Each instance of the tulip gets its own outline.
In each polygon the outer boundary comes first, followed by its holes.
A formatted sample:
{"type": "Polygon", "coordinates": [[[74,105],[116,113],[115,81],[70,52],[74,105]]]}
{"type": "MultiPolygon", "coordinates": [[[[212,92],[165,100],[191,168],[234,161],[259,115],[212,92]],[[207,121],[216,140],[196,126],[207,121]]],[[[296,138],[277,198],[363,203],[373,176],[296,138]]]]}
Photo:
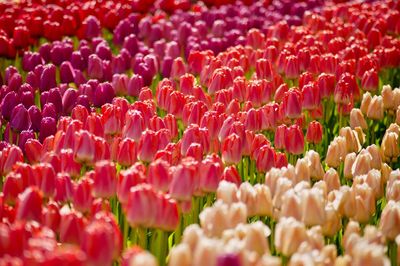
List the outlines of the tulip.
{"type": "Polygon", "coordinates": [[[206,158],[202,162],[199,169],[200,187],[203,191],[208,192],[215,192],[217,189],[221,176],[223,172],[223,169],[221,164],[217,162],[214,162],[206,158]]]}
{"type": "Polygon", "coordinates": [[[85,221],[80,213],[69,209],[64,206],[65,210],[61,209],[60,212],[61,216],[60,229],[60,241],[64,243],[80,244],[82,241],[85,225],[85,221]]]}
{"type": "Polygon", "coordinates": [[[275,245],[278,251],[283,253],[285,256],[289,256],[296,252],[299,247],[301,243],[307,239],[306,230],[304,225],[291,217],[289,218],[282,218],[276,226],[275,233],[275,245]]]}
{"type": "Polygon", "coordinates": [[[39,87],[41,92],[47,91],[57,86],[56,79],[56,68],[54,65],[50,64],[44,67],[40,77],[39,87]]]}
{"type": "Polygon", "coordinates": [[[61,83],[71,83],[75,81],[75,71],[73,65],[69,62],[67,61],[65,61],[61,63],[60,68],[60,79],[61,83]]]}
{"type": "Polygon", "coordinates": [[[74,148],[74,152],[76,160],[79,162],[85,163],[89,163],[89,164],[93,162],[95,157],[95,144],[94,137],[87,131],[81,131],[75,134],[76,140],[76,144],[74,148]]]}
{"type": "Polygon", "coordinates": [[[116,186],[117,182],[116,173],[116,169],[114,163],[107,161],[100,161],[95,164],[95,173],[93,177],[93,192],[96,197],[108,198],[113,196],[116,192],[116,186]]]}
{"type": "Polygon", "coordinates": [[[172,175],[171,181],[169,185],[169,192],[172,198],[182,201],[187,201],[191,200],[192,196],[195,191],[196,187],[195,186],[195,182],[197,182],[195,174],[197,169],[194,165],[184,164],[179,164],[175,169],[172,175]]]}
{"type": "Polygon", "coordinates": [[[378,87],[379,78],[378,75],[378,71],[374,69],[370,69],[363,74],[362,79],[361,85],[364,90],[367,91],[376,91],[378,87]]]}
{"type": "Polygon", "coordinates": [[[117,160],[120,165],[124,166],[128,166],[133,164],[136,160],[136,145],[134,141],[134,140],[127,138],[128,139],[123,139],[119,144],[117,156],[117,160]]]}
{"type": "Polygon", "coordinates": [[[53,135],[56,133],[56,121],[54,118],[50,117],[44,117],[41,122],[40,130],[39,135],[39,139],[42,143],[46,137],[53,135]]]}
{"type": "Polygon", "coordinates": [[[350,125],[352,129],[356,129],[354,128],[359,127],[365,130],[366,128],[367,130],[367,124],[364,118],[364,116],[360,109],[354,108],[353,108],[350,113],[350,125]]]}
{"type": "Polygon", "coordinates": [[[233,133],[223,140],[221,149],[222,151],[222,158],[225,164],[236,164],[240,162],[242,154],[242,142],[238,135],[234,133],[233,133]]]}
{"type": "Polygon", "coordinates": [[[81,245],[82,249],[88,257],[88,262],[97,265],[111,265],[113,258],[113,252],[115,248],[115,238],[114,231],[111,225],[104,221],[92,221],[84,230],[82,237],[82,241],[81,245]]]}
{"type": "Polygon", "coordinates": [[[383,119],[384,115],[384,108],[383,103],[382,96],[374,96],[371,100],[370,105],[369,103],[368,108],[366,114],[368,118],[375,120],[379,120],[383,119]]]}
{"type": "Polygon", "coordinates": [[[1,108],[2,106],[1,112],[3,117],[8,120],[10,119],[15,106],[19,105],[17,104],[19,103],[17,94],[13,91],[9,92],[4,96],[4,97],[1,103],[1,108]]]}
{"type": "Polygon", "coordinates": [[[23,183],[22,176],[19,174],[10,173],[5,179],[3,186],[3,192],[4,196],[3,200],[8,204],[13,205],[17,202],[18,196],[22,191],[23,193],[23,183]]]}
{"type": "Polygon", "coordinates": [[[301,113],[302,105],[302,96],[300,92],[292,89],[287,92],[284,97],[281,105],[286,116],[291,119],[295,119],[299,117],[301,113]]]}
{"type": "Polygon", "coordinates": [[[322,134],[323,136],[322,129],[323,131],[322,126],[318,121],[314,121],[310,122],[308,127],[307,129],[306,140],[311,143],[318,144],[322,141],[322,134]]]}
{"type": "Polygon", "coordinates": [[[13,130],[21,132],[21,131],[30,129],[32,123],[31,122],[28,112],[22,104],[18,104],[13,110],[11,115],[11,119],[10,123],[11,127],[13,130]]]}
{"type": "Polygon", "coordinates": [[[240,185],[241,181],[241,178],[235,166],[231,165],[233,166],[226,166],[224,170],[220,180],[224,180],[230,182],[231,182],[237,185],[240,185]]]}
{"type": "Polygon", "coordinates": [[[285,148],[289,153],[297,155],[302,153],[304,149],[304,136],[300,128],[296,125],[291,125],[293,126],[288,127],[285,134],[285,148]]]}
{"type": "Polygon", "coordinates": [[[41,112],[37,106],[33,105],[30,107],[29,107],[28,111],[31,123],[31,127],[33,131],[38,132],[40,131],[41,124],[42,118],[41,112]]]}
{"type": "Polygon", "coordinates": [[[27,220],[25,221],[33,220],[41,223],[42,207],[42,196],[39,190],[35,187],[27,187],[20,195],[17,203],[17,207],[16,218],[22,220],[27,220]]]}

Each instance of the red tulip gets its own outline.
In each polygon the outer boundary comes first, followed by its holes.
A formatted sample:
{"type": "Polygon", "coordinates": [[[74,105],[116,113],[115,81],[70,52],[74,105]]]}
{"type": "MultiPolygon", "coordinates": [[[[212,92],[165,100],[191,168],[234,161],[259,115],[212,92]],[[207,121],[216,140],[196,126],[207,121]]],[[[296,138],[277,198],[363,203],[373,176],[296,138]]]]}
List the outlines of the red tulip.
{"type": "Polygon", "coordinates": [[[42,215],[42,196],[39,190],[35,187],[28,187],[20,194],[18,199],[17,206],[16,219],[21,220],[25,220],[27,221],[32,220],[36,221],[40,223],[42,215]]]}
{"type": "Polygon", "coordinates": [[[258,155],[256,159],[256,166],[258,171],[264,173],[268,172],[272,167],[275,167],[276,163],[276,155],[274,150],[268,145],[265,145],[259,148],[259,150],[258,155]]]}
{"type": "Polygon", "coordinates": [[[95,172],[93,178],[93,192],[96,197],[107,198],[112,197],[116,192],[116,186],[117,182],[116,175],[116,168],[114,163],[107,161],[100,161],[95,164],[95,172]]]}
{"type": "Polygon", "coordinates": [[[8,204],[10,205],[14,205],[18,199],[18,195],[24,190],[23,183],[24,183],[21,174],[17,174],[12,172],[6,176],[3,186],[3,192],[4,196],[3,201],[8,204]]]}
{"type": "Polygon", "coordinates": [[[47,204],[47,205],[43,210],[42,218],[43,222],[44,225],[50,228],[55,232],[58,232],[61,219],[61,217],[59,211],[59,207],[55,202],[51,202],[47,204]]]}
{"type": "Polygon", "coordinates": [[[93,182],[87,178],[81,178],[77,183],[74,188],[72,201],[74,205],[75,208],[81,212],[84,213],[89,211],[93,200],[92,191],[93,182]]]}
{"type": "Polygon", "coordinates": [[[223,140],[221,148],[222,154],[222,158],[225,164],[236,164],[240,162],[242,156],[242,152],[243,146],[242,140],[237,134],[233,133],[223,140]]]}
{"type": "Polygon", "coordinates": [[[155,132],[150,130],[145,130],[142,134],[140,138],[138,149],[138,158],[142,161],[147,162],[151,162],[154,158],[154,156],[158,149],[159,145],[159,141],[157,136],[155,132]]]}
{"type": "MultiPolygon", "coordinates": [[[[117,193],[118,198],[121,203],[126,204],[128,200],[129,193],[131,188],[137,185],[145,182],[145,176],[142,172],[137,170],[132,167],[126,170],[121,171],[118,176],[117,193]]],[[[151,183],[150,179],[148,182],[151,183]]]]}
{"type": "Polygon", "coordinates": [[[156,213],[160,210],[156,208],[157,204],[157,193],[150,185],[142,184],[131,188],[129,195],[128,200],[125,207],[126,214],[126,218],[129,223],[133,227],[139,226],[146,227],[150,227],[154,226],[156,213]]]}
{"type": "Polygon", "coordinates": [[[156,160],[149,165],[148,170],[148,178],[147,182],[153,186],[156,190],[158,190],[166,192],[168,189],[169,185],[171,181],[171,175],[169,171],[170,166],[166,161],[160,160],[156,160]]]}
{"type": "Polygon", "coordinates": [[[60,242],[65,243],[70,243],[80,245],[82,242],[83,235],[86,221],[85,220],[80,213],[73,210],[69,210],[68,208],[64,210],[61,210],[60,215],[61,213],[60,231],[59,235],[60,239],[60,242]]]}
{"type": "Polygon", "coordinates": [[[309,123],[307,131],[306,138],[307,142],[311,143],[318,144],[322,141],[323,131],[322,125],[317,121],[313,121],[309,123]]]}
{"type": "Polygon", "coordinates": [[[74,148],[74,151],[75,157],[78,162],[90,164],[94,161],[95,157],[95,142],[94,138],[88,131],[82,130],[81,131],[76,134],[75,133],[76,139],[76,144],[74,148]]]}
{"type": "Polygon", "coordinates": [[[304,137],[303,133],[298,125],[293,125],[289,127],[288,127],[286,131],[285,138],[285,147],[286,151],[292,154],[299,155],[297,154],[302,154],[304,150],[304,137]]]}
{"type": "Polygon", "coordinates": [[[95,265],[101,265],[106,266],[112,264],[115,246],[115,237],[113,228],[108,222],[97,220],[90,223],[84,230],[82,237],[81,247],[88,257],[88,263],[95,265]]]}
{"type": "Polygon", "coordinates": [[[71,180],[71,178],[68,174],[64,173],[58,173],[56,177],[55,184],[55,189],[54,200],[57,202],[65,202],[71,200],[73,196],[73,188],[71,180]]]}
{"type": "Polygon", "coordinates": [[[172,177],[169,188],[169,192],[172,198],[176,199],[180,201],[190,201],[195,190],[195,181],[197,168],[193,165],[189,164],[180,164],[175,168],[173,172],[172,177]]]}
{"type": "Polygon", "coordinates": [[[238,186],[240,185],[242,181],[240,176],[235,166],[233,165],[231,166],[229,166],[225,167],[224,171],[221,177],[221,180],[223,180],[234,183],[235,184],[238,186]]]}
{"type": "Polygon", "coordinates": [[[117,161],[120,165],[124,166],[128,166],[133,164],[137,159],[136,143],[133,139],[125,138],[119,144],[117,156],[117,161]]]}

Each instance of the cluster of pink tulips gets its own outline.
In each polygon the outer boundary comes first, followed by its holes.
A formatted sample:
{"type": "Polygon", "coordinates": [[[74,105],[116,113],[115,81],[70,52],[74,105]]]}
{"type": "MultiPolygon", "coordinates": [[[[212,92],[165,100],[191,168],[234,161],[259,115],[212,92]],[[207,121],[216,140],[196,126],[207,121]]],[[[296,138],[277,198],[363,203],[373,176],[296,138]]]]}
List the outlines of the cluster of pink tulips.
{"type": "Polygon", "coordinates": [[[374,1],[254,1],[208,0],[203,2],[180,0],[56,1],[24,1],[0,3],[0,265],[100,265],[169,266],[356,265],[400,265],[400,74],[400,5],[396,0],[374,1]]]}

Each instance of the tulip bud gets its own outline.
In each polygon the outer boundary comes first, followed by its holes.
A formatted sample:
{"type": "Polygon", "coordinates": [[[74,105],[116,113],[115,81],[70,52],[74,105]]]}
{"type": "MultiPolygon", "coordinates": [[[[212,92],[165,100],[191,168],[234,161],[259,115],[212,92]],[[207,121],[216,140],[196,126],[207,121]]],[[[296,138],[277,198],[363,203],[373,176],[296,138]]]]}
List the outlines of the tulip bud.
{"type": "Polygon", "coordinates": [[[345,158],[346,152],[346,140],[344,137],[338,136],[340,137],[335,137],[335,138],[328,147],[328,149],[325,161],[328,166],[336,168],[339,166],[341,161],[345,158]]]}
{"type": "Polygon", "coordinates": [[[20,104],[13,108],[11,115],[10,124],[10,125],[12,129],[19,132],[30,129],[31,125],[32,125],[28,112],[22,104],[20,104]]]}
{"type": "Polygon", "coordinates": [[[362,87],[365,91],[376,91],[378,88],[379,79],[378,75],[378,71],[374,69],[370,69],[363,74],[361,83],[362,87]]]}
{"type": "MultiPolygon", "coordinates": [[[[366,115],[368,112],[371,101],[372,101],[372,97],[370,93],[368,92],[367,92],[363,94],[363,97],[361,103],[360,109],[362,112],[362,113],[366,115]]],[[[371,112],[373,111],[371,108],[371,112]]]]}
{"type": "Polygon", "coordinates": [[[320,159],[320,155],[316,152],[312,150],[306,151],[305,158],[308,159],[309,163],[308,165],[310,170],[310,177],[317,180],[321,180],[323,178],[324,174],[324,170],[321,163],[320,159]]]}
{"type": "Polygon", "coordinates": [[[352,129],[355,129],[356,127],[360,127],[363,129],[367,129],[367,124],[364,118],[363,114],[360,109],[354,108],[353,108],[350,113],[350,125],[352,129]]]}
{"type": "Polygon", "coordinates": [[[318,121],[314,121],[310,122],[308,127],[307,130],[306,138],[307,142],[317,144],[319,144],[322,140],[323,131],[322,126],[318,121]]]}
{"type": "Polygon", "coordinates": [[[383,105],[385,110],[390,109],[395,109],[394,94],[391,86],[389,85],[383,85],[381,93],[382,97],[383,105]]]}
{"type": "Polygon", "coordinates": [[[221,149],[222,151],[222,158],[225,164],[236,164],[240,162],[242,154],[242,142],[238,135],[234,133],[233,133],[223,140],[221,149]]]}
{"type": "Polygon", "coordinates": [[[301,243],[307,240],[306,230],[304,225],[293,218],[289,217],[290,218],[283,218],[278,222],[276,226],[275,233],[274,243],[278,251],[286,256],[290,256],[297,251],[301,243]]]}
{"type": "Polygon", "coordinates": [[[322,194],[319,190],[313,188],[309,190],[304,190],[301,195],[301,203],[302,220],[305,224],[309,226],[320,225],[324,225],[326,219],[325,206],[325,200],[322,194]]]}
{"type": "Polygon", "coordinates": [[[60,230],[60,241],[63,243],[71,243],[78,244],[82,243],[82,239],[84,231],[85,225],[85,221],[81,214],[78,212],[68,209],[68,207],[65,207],[60,210],[61,217],[60,230]]]}
{"type": "Polygon", "coordinates": [[[36,221],[40,223],[41,219],[42,211],[42,196],[39,190],[35,187],[27,187],[19,196],[18,203],[17,201],[16,219],[21,220],[25,220],[27,221],[32,220],[36,221]]]}
{"type": "Polygon", "coordinates": [[[95,173],[93,179],[93,190],[94,194],[98,197],[107,198],[111,197],[115,194],[116,190],[116,185],[117,181],[116,176],[116,169],[114,163],[106,161],[100,161],[95,164],[95,173]]]}
{"type": "Polygon", "coordinates": [[[396,162],[398,155],[399,157],[400,153],[398,142],[398,134],[397,134],[393,132],[386,132],[382,140],[381,148],[382,150],[383,155],[386,161],[395,160],[396,162]]]}
{"type": "Polygon", "coordinates": [[[377,96],[375,95],[371,100],[371,101],[368,107],[367,112],[366,114],[368,118],[375,120],[382,120],[384,116],[384,108],[383,103],[382,96],[377,96]]]}
{"type": "Polygon", "coordinates": [[[286,149],[289,153],[297,155],[303,153],[304,149],[304,137],[303,133],[298,125],[293,125],[289,127],[288,126],[285,136],[285,147],[286,149]]]}
{"type": "Polygon", "coordinates": [[[42,72],[40,76],[40,80],[39,87],[41,92],[47,91],[53,88],[57,87],[56,76],[56,68],[54,65],[50,64],[44,67],[42,72]]]}
{"type": "Polygon", "coordinates": [[[88,257],[88,262],[97,265],[102,265],[106,266],[111,264],[113,259],[113,252],[115,248],[115,238],[114,231],[111,225],[104,221],[92,221],[84,230],[82,237],[82,241],[81,245],[82,249],[88,257]]]}

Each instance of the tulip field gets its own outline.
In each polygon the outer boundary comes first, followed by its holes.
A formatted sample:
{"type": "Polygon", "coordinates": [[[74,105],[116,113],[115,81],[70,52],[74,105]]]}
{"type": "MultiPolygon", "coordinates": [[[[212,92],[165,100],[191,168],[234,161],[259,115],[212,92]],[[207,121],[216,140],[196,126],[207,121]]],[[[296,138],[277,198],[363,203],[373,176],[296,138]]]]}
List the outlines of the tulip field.
{"type": "Polygon", "coordinates": [[[400,1],[284,0],[103,0],[21,0],[0,2],[0,265],[57,266],[273,266],[278,265],[303,266],[400,266],[400,1]]]}

